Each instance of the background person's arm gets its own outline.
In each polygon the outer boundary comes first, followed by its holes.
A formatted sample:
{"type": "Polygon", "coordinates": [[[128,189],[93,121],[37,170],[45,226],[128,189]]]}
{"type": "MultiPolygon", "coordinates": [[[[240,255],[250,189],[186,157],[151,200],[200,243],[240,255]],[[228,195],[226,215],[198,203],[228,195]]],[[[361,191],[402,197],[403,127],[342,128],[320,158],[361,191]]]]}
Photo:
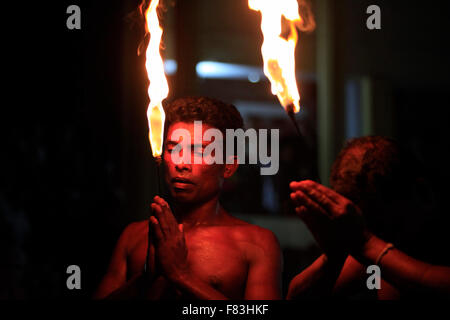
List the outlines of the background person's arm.
{"type": "Polygon", "coordinates": [[[291,182],[291,188],[295,191],[291,196],[298,207],[296,209],[297,214],[305,221],[321,247],[330,252],[336,251],[338,247],[345,248],[363,265],[373,265],[379,263],[382,278],[394,285],[401,291],[427,292],[441,294],[450,294],[450,267],[436,266],[417,260],[394,248],[386,251],[387,243],[369,232],[366,228],[360,210],[351,201],[330,189],[313,181],[291,182]]]}
{"type": "MultiPolygon", "coordinates": [[[[309,299],[330,298],[328,297],[345,298],[357,294],[367,289],[366,282],[368,276],[366,272],[366,267],[349,255],[343,264],[337,260],[329,260],[325,254],[323,254],[307,268],[291,280],[287,297],[288,300],[309,299]]],[[[382,287],[385,289],[388,284],[382,280],[382,287]]],[[[390,293],[394,292],[391,289],[390,293]]]]}
{"type": "Polygon", "coordinates": [[[323,250],[324,254],[317,259],[308,267],[295,277],[290,284],[287,299],[316,298],[331,296],[334,292],[338,278],[340,279],[338,288],[347,287],[348,283],[353,282],[354,278],[340,277],[345,262],[349,252],[348,243],[346,236],[341,234],[340,229],[336,227],[334,221],[330,221],[330,216],[326,211],[331,208],[335,211],[343,211],[347,205],[346,202],[327,194],[316,196],[322,201],[317,201],[308,195],[304,189],[311,187],[312,181],[309,183],[306,181],[301,183],[293,182],[290,185],[292,190],[291,199],[296,207],[295,210],[297,214],[303,221],[311,232],[319,246],[323,250]],[[324,206],[323,202],[327,202],[328,206],[324,206]]]}
{"type": "Polygon", "coordinates": [[[319,298],[324,297],[331,296],[337,280],[343,267],[346,257],[335,258],[329,259],[324,253],[318,258],[312,264],[291,280],[287,296],[288,300],[319,298]]]}
{"type": "Polygon", "coordinates": [[[367,265],[375,265],[378,259],[378,264],[380,268],[382,278],[393,284],[400,290],[426,292],[450,295],[450,267],[432,265],[411,257],[394,247],[386,251],[380,260],[380,254],[383,253],[388,243],[372,234],[364,245],[357,251],[351,254],[361,263],[367,265]]]}

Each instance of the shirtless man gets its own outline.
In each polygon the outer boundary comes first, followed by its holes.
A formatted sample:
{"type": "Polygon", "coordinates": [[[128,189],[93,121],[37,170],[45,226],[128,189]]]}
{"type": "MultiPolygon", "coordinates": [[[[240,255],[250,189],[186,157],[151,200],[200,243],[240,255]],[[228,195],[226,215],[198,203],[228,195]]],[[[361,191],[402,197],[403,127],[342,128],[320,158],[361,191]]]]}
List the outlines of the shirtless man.
{"type": "Polygon", "coordinates": [[[354,139],[343,149],[333,165],[330,182],[333,190],[312,181],[291,182],[290,186],[292,190],[291,198],[296,206],[296,212],[309,228],[324,253],[311,265],[293,279],[289,285],[288,299],[298,299],[302,297],[321,297],[331,295],[342,297],[369,298],[372,293],[377,299],[393,299],[409,297],[450,297],[450,267],[434,265],[411,257],[396,246],[405,245],[400,232],[404,223],[401,215],[406,214],[408,218],[421,217],[422,221],[426,220],[427,195],[415,192],[423,189],[418,187],[424,183],[412,156],[406,153],[395,141],[382,137],[375,136],[354,139]],[[366,272],[366,268],[371,265],[379,265],[381,272],[381,288],[377,290],[368,290],[366,282],[369,276],[366,272]]]}
{"type": "Polygon", "coordinates": [[[165,146],[163,152],[163,163],[165,171],[165,180],[171,197],[170,205],[163,198],[156,196],[151,206],[153,214],[148,221],[135,222],[126,227],[121,236],[114,251],[109,268],[96,293],[94,298],[127,298],[136,297],[154,299],[281,299],[281,287],[282,256],[277,239],[271,231],[252,225],[233,217],[222,208],[219,202],[219,196],[224,180],[232,176],[239,166],[235,156],[232,164],[206,164],[203,159],[201,164],[195,164],[194,157],[202,157],[205,148],[211,141],[202,141],[202,145],[196,145],[194,139],[194,121],[202,121],[202,135],[208,128],[217,128],[225,135],[225,129],[237,129],[243,126],[242,118],[235,107],[214,99],[201,97],[177,99],[166,108],[166,123],[165,146]],[[177,165],[170,155],[177,150],[177,144],[184,153],[191,149],[191,161],[184,161],[177,165]],[[192,140],[183,139],[172,134],[178,129],[186,129],[190,134],[192,140]],[[143,272],[147,254],[147,243],[150,243],[147,272],[143,272]]]}

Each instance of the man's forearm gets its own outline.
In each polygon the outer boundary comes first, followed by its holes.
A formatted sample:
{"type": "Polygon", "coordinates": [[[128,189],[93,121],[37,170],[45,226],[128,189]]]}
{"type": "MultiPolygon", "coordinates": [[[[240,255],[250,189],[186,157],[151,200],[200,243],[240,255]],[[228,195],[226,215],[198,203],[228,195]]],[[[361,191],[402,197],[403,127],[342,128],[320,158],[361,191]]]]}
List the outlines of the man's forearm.
{"type": "Polygon", "coordinates": [[[112,287],[112,285],[108,285],[107,281],[103,284],[100,290],[94,295],[94,299],[104,299],[108,300],[121,299],[129,299],[138,297],[142,283],[142,274],[139,274],[132,278],[123,285],[116,289],[114,289],[111,293],[111,289],[107,289],[112,287]]]}
{"type": "Polygon", "coordinates": [[[179,289],[184,292],[196,299],[205,300],[228,300],[229,298],[224,295],[210,285],[191,273],[189,274],[181,274],[173,277],[169,280],[179,289]]]}
{"type": "Polygon", "coordinates": [[[294,278],[290,283],[287,298],[289,300],[293,300],[303,298],[315,298],[331,296],[332,292],[346,259],[345,256],[330,258],[323,254],[306,269],[294,278]]]}
{"type": "Polygon", "coordinates": [[[141,273],[128,280],[124,285],[103,298],[107,300],[146,299],[153,300],[158,299],[170,283],[162,276],[156,277],[151,277],[145,273],[141,273]]]}

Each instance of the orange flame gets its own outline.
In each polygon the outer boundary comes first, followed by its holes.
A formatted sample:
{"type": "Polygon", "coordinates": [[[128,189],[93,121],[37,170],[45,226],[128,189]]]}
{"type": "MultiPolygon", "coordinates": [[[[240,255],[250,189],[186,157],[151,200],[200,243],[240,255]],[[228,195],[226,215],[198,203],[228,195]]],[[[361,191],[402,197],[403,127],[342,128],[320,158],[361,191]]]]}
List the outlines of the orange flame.
{"type": "Polygon", "coordinates": [[[293,106],[293,110],[296,114],[300,109],[300,96],[297,85],[295,73],[295,49],[297,41],[297,32],[295,24],[303,22],[299,14],[297,0],[248,0],[248,5],[250,9],[262,12],[261,28],[264,38],[261,50],[264,62],[264,72],[271,82],[271,93],[277,96],[281,104],[285,109],[289,106],[293,106]],[[281,37],[282,27],[282,15],[286,19],[290,27],[290,33],[287,40],[281,37]]]}
{"type": "Polygon", "coordinates": [[[163,31],[160,26],[157,11],[159,0],[152,0],[145,13],[146,29],[146,33],[150,33],[150,38],[146,53],[146,62],[145,64],[149,81],[148,93],[150,100],[147,112],[149,127],[149,138],[153,156],[160,157],[162,153],[165,115],[162,105],[162,101],[168,96],[169,89],[166,77],[164,71],[164,64],[160,52],[160,45],[163,31]]]}

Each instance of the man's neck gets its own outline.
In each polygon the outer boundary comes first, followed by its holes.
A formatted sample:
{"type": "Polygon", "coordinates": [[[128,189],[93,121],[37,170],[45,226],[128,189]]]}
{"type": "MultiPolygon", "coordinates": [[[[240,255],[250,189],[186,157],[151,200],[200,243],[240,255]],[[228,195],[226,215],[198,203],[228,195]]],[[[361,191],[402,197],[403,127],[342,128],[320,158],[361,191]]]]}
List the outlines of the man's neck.
{"type": "Polygon", "coordinates": [[[198,204],[190,206],[183,203],[174,203],[174,212],[177,218],[178,222],[183,224],[185,230],[188,229],[193,228],[200,225],[207,226],[216,224],[221,217],[224,213],[219,203],[218,196],[203,203],[198,204]]]}

